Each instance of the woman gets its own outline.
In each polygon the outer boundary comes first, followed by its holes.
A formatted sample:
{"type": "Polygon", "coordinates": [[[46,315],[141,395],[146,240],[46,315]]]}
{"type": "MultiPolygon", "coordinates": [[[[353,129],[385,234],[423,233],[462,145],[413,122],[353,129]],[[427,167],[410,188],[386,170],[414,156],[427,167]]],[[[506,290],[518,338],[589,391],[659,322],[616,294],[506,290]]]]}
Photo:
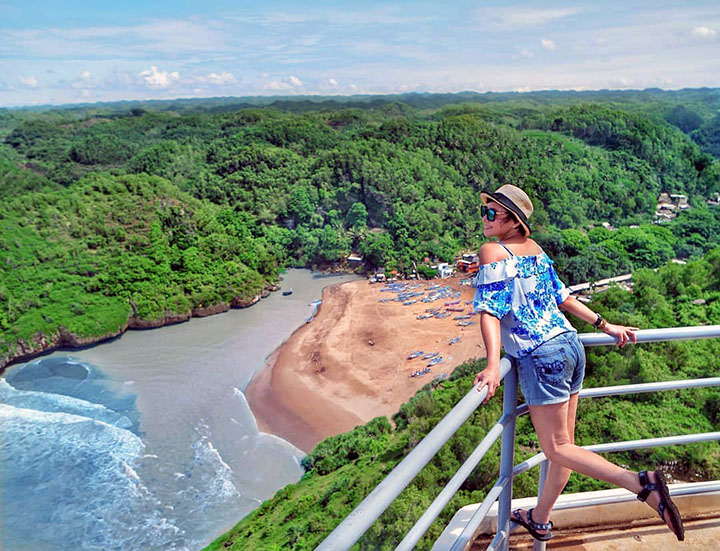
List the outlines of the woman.
{"type": "Polygon", "coordinates": [[[481,193],[484,236],[499,239],[483,245],[480,251],[480,267],[476,281],[475,310],[481,313],[480,326],[487,353],[487,367],[474,378],[478,391],[488,386],[486,402],[496,393],[500,380],[499,362],[501,344],[517,368],[519,380],[541,448],[550,462],[544,489],[534,509],[512,511],[511,521],[524,527],[537,539],[544,541],[552,538],[550,516],[553,505],[574,471],[626,488],[654,508],[680,541],[685,537],[680,514],[671,499],[661,471],[634,473],[614,465],[599,455],[574,445],[574,432],[579,393],[584,375],[585,355],[575,330],[561,312],[568,312],[616,338],[618,347],[636,341],[635,328],[611,324],[573,297],[557,277],[551,260],[530,236],[528,219],[534,210],[530,198],[514,185],[503,185],[495,193],[481,193]]]}

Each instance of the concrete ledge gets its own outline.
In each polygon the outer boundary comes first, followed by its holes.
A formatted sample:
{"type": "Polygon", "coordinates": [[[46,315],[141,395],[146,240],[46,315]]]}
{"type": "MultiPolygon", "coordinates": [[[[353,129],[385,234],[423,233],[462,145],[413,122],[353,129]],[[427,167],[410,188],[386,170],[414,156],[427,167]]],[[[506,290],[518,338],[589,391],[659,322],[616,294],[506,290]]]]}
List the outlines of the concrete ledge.
{"type": "MultiPolygon", "coordinates": [[[[659,519],[657,513],[646,504],[634,499],[634,495],[624,489],[607,490],[561,495],[553,511],[552,520],[556,529],[561,530],[602,526],[616,526],[636,521],[651,519],[659,519]],[[570,508],[581,501],[586,501],[590,499],[609,502],[604,504],[570,508]]],[[[701,494],[672,496],[683,517],[697,517],[720,512],[720,490],[701,494]]],[[[449,549],[481,504],[473,504],[460,508],[433,546],[432,551],[445,551],[449,549]]],[[[498,504],[496,501],[474,535],[493,534],[497,531],[497,516],[498,504]]],[[[536,503],[536,496],[512,500],[512,509],[533,507],[536,503]]],[[[701,484],[679,483],[669,485],[670,493],[674,494],[701,484]]]]}

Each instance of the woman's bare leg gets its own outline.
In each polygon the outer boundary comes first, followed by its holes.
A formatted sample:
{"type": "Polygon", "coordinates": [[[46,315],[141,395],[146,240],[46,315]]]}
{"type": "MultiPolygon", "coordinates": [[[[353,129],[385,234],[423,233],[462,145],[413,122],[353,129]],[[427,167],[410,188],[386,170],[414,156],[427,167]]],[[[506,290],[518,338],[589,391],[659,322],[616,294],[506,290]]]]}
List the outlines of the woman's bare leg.
{"type": "MultiPolygon", "coordinates": [[[[622,468],[608,461],[599,455],[575,445],[569,431],[570,401],[564,403],[539,406],[529,406],[531,418],[537,434],[541,448],[551,463],[627,489],[637,494],[642,488],[637,473],[622,468]]],[[[533,513],[533,519],[537,522],[546,522],[550,512],[541,509],[533,513]]],[[[646,502],[657,511],[659,501],[658,492],[651,492],[646,502]]],[[[668,526],[673,529],[668,512],[664,518],[668,526]]],[[[656,478],[654,472],[647,472],[651,482],[655,482],[656,478]]],[[[546,509],[552,495],[545,501],[543,492],[542,504],[546,509]]],[[[557,483],[562,479],[557,473],[557,483]]]]}
{"type": "MultiPolygon", "coordinates": [[[[572,471],[569,469],[551,461],[549,467],[544,487],[541,495],[536,506],[533,511],[533,518],[535,522],[544,523],[548,522],[552,508],[565,487],[572,471]]],[[[574,436],[576,416],[578,401],[578,394],[576,393],[571,395],[567,405],[566,425],[569,442],[574,444],[574,436]]]]}

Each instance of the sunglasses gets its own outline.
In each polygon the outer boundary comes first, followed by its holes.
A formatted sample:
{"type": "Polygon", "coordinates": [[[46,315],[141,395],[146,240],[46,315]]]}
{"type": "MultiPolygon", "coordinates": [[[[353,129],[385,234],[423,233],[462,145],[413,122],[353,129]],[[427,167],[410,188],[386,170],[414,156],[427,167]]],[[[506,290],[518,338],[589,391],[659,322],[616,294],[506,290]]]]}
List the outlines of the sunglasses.
{"type": "Polygon", "coordinates": [[[492,208],[487,207],[486,205],[482,205],[480,209],[481,217],[486,217],[489,222],[495,221],[497,214],[508,214],[505,212],[499,212],[492,208]]]}

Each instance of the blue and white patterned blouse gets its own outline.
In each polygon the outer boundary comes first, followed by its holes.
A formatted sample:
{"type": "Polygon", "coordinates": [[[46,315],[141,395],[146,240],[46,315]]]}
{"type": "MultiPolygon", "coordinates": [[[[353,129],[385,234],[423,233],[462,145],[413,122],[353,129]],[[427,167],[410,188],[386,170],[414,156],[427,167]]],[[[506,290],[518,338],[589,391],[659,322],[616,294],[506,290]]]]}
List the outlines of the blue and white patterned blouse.
{"type": "Polygon", "coordinates": [[[476,290],[474,301],[474,309],[479,312],[487,312],[499,319],[501,324],[501,340],[506,353],[514,357],[523,357],[543,343],[562,333],[575,330],[558,307],[563,302],[567,299],[570,293],[559,279],[553,267],[553,262],[544,252],[536,256],[512,256],[499,261],[480,266],[475,282],[476,290]]]}

